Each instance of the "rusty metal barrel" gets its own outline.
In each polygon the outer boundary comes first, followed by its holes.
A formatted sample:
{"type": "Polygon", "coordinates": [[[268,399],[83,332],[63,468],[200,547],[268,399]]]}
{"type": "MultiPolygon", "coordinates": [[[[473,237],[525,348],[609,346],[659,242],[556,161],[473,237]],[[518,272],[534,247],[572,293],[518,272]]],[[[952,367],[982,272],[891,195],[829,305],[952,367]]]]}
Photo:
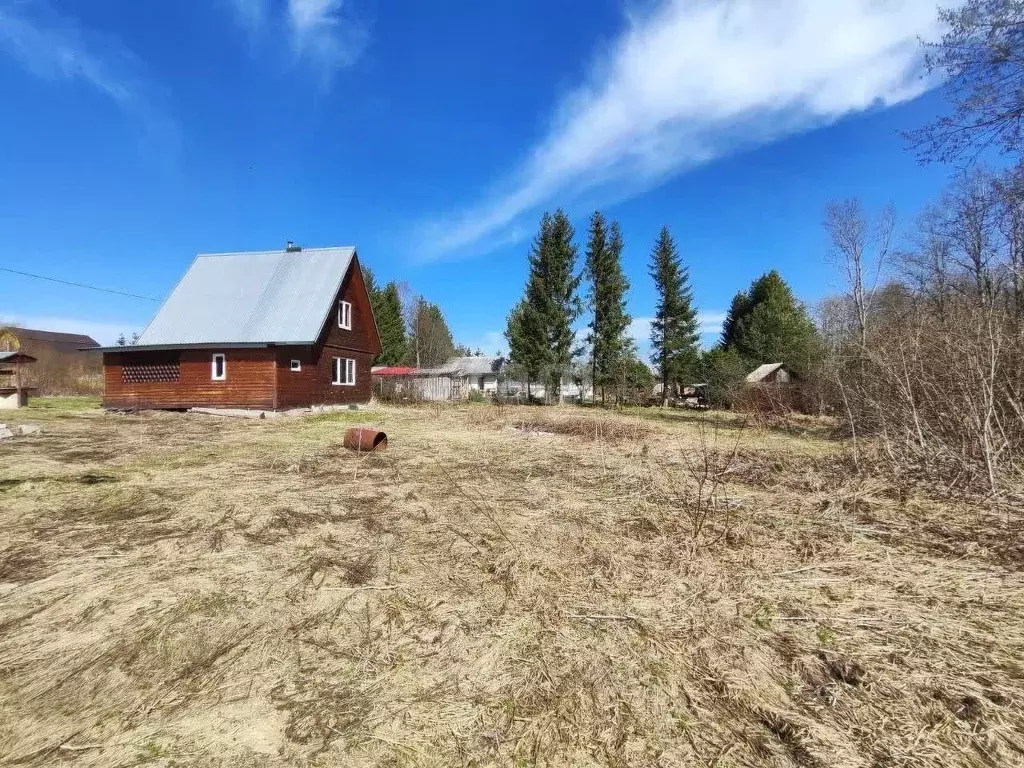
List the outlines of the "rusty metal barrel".
{"type": "Polygon", "coordinates": [[[383,432],[373,428],[363,427],[354,427],[348,429],[345,434],[343,443],[346,448],[359,452],[368,452],[385,450],[387,446],[387,435],[383,432]]]}

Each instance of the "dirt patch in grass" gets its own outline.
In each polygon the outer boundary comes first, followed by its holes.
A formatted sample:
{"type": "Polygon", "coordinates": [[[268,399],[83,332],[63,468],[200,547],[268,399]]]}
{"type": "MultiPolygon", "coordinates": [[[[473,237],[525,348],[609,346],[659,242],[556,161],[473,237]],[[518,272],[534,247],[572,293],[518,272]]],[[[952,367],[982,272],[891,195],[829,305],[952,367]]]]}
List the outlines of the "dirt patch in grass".
{"type": "Polygon", "coordinates": [[[542,415],[531,414],[530,416],[509,419],[508,428],[527,433],[570,436],[587,441],[603,441],[607,442],[638,441],[650,435],[652,431],[650,425],[639,420],[614,419],[579,416],[546,417],[542,415]]]}
{"type": "Polygon", "coordinates": [[[1008,506],[900,489],[882,475],[850,472],[840,443],[830,448],[814,437],[694,420],[564,408],[430,407],[359,412],[358,420],[389,433],[387,452],[362,456],[338,448],[349,419],[202,420],[186,415],[103,416],[89,411],[51,411],[46,440],[4,448],[0,485],[0,758],[19,765],[462,766],[945,766],[1014,765],[1024,760],[1024,629],[1024,575],[1013,562],[1021,537],[1021,514],[1008,506]]]}

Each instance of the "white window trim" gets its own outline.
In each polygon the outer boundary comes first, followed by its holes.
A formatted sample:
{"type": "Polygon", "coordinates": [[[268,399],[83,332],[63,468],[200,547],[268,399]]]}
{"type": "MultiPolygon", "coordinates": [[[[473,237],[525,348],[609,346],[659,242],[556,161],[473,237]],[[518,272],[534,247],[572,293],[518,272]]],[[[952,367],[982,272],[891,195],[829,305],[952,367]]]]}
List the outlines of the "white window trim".
{"type": "Polygon", "coordinates": [[[226,380],[226,357],[224,353],[213,353],[211,360],[211,380],[218,381],[222,381],[226,380]],[[220,376],[217,375],[217,363],[219,357],[222,365],[222,372],[220,376]]]}
{"type": "Polygon", "coordinates": [[[352,306],[350,302],[343,300],[339,302],[338,311],[338,326],[343,329],[348,330],[352,330],[352,306]]]}
{"type": "Polygon", "coordinates": [[[297,359],[291,359],[290,364],[290,371],[295,372],[301,371],[301,361],[297,359]]]}
{"type": "Polygon", "coordinates": [[[356,360],[351,358],[334,357],[332,360],[332,385],[339,386],[355,386],[356,382],[356,360]],[[343,379],[339,381],[339,373],[343,379]]]}

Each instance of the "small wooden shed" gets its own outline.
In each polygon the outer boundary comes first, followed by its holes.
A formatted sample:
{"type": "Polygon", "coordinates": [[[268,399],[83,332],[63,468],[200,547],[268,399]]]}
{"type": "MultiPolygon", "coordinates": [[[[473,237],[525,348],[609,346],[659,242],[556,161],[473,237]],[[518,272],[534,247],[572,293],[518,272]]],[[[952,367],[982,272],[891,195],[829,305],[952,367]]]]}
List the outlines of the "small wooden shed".
{"type": "Polygon", "coordinates": [[[36,389],[26,385],[24,366],[36,362],[36,358],[19,351],[0,352],[0,409],[8,410],[27,406],[29,395],[36,389]]]}

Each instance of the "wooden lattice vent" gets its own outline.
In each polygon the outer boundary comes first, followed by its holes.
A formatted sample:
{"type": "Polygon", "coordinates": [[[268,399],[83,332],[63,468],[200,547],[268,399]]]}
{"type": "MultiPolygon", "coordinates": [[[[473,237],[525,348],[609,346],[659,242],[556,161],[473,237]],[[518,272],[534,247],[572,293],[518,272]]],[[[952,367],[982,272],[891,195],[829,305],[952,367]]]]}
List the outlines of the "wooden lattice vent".
{"type": "Polygon", "coordinates": [[[135,364],[121,366],[122,382],[135,384],[140,383],[162,383],[179,381],[180,371],[179,362],[153,364],[135,364]]]}

